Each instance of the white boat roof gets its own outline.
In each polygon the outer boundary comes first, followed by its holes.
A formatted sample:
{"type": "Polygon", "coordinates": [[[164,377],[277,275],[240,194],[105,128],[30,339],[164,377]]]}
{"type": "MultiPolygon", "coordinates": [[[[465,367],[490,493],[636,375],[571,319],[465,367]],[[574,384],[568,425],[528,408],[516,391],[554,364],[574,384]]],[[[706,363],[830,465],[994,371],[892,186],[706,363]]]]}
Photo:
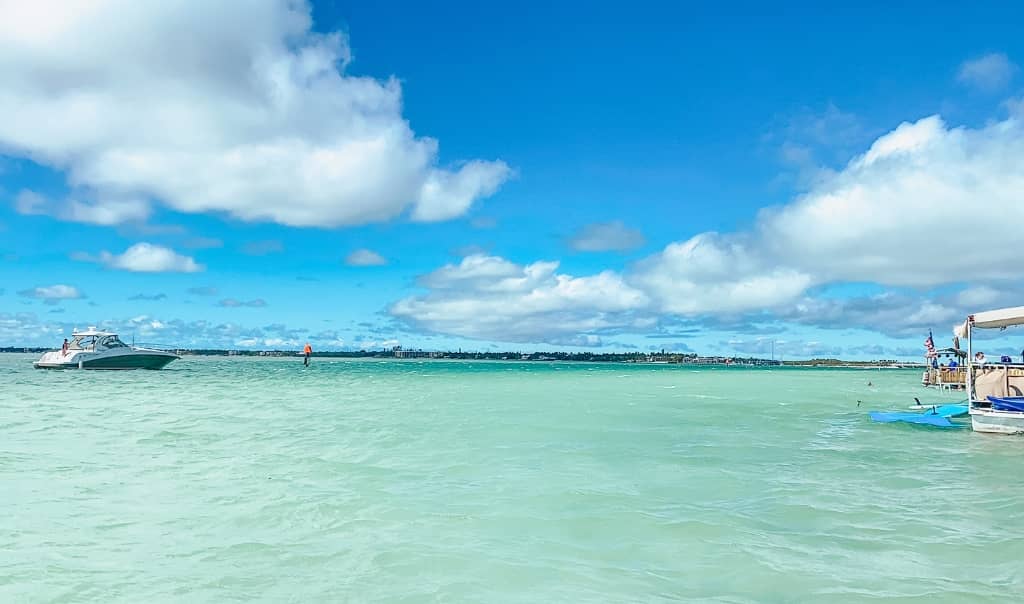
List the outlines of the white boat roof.
{"type": "Polygon", "coordinates": [[[1024,306],[1014,307],[981,312],[973,314],[973,326],[977,328],[999,328],[1024,324],[1024,306]]]}
{"type": "Polygon", "coordinates": [[[117,334],[112,332],[100,331],[94,326],[90,326],[89,328],[83,331],[74,330],[72,334],[73,337],[84,336],[116,336],[117,334]]]}

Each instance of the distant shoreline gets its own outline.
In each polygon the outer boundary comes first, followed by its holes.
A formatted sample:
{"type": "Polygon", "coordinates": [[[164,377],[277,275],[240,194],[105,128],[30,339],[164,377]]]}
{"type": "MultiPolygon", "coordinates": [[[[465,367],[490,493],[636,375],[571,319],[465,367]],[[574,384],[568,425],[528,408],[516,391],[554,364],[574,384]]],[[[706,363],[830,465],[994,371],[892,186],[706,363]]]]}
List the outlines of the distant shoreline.
{"type": "MultiPolygon", "coordinates": [[[[633,353],[501,352],[468,352],[404,350],[394,350],[326,351],[313,353],[312,358],[356,358],[410,360],[415,359],[448,360],[478,360],[530,362],[582,362],[669,365],[731,367],[797,367],[820,368],[893,369],[924,368],[926,364],[919,362],[904,362],[892,360],[852,361],[836,359],[820,359],[781,361],[752,357],[702,357],[691,354],[682,355],[633,353]]],[[[271,350],[267,351],[212,349],[176,349],[177,353],[182,356],[225,357],[292,358],[302,355],[297,351],[271,350]]],[[[54,349],[34,347],[0,347],[0,353],[40,354],[54,349]]]]}

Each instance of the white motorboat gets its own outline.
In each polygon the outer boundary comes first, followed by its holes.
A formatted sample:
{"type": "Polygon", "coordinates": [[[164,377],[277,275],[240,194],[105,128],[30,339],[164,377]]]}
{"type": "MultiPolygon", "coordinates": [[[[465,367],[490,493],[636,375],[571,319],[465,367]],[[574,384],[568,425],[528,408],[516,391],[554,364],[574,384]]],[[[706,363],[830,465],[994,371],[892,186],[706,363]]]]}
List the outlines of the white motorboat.
{"type": "Polygon", "coordinates": [[[971,335],[975,329],[1005,329],[1012,326],[1024,325],[1024,306],[977,313],[969,316],[964,323],[956,328],[954,333],[967,341],[967,386],[969,411],[973,430],[979,432],[1006,434],[1024,434],[1024,363],[1014,363],[1011,357],[1001,357],[998,361],[985,359],[984,354],[973,350],[971,335]]]}
{"type": "Polygon", "coordinates": [[[98,331],[94,326],[84,331],[75,331],[67,349],[46,352],[33,364],[36,369],[94,369],[98,370],[161,369],[174,360],[179,359],[178,355],[167,351],[126,345],[119,339],[116,333],[98,331]]]}

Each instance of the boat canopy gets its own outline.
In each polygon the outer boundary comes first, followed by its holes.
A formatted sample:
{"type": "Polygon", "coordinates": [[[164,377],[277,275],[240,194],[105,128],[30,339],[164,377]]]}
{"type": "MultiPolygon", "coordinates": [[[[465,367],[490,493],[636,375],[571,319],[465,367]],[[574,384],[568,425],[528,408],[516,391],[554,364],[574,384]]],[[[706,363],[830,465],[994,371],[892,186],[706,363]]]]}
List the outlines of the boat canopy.
{"type": "Polygon", "coordinates": [[[72,332],[73,337],[84,336],[116,336],[117,334],[110,332],[97,330],[97,327],[90,326],[89,328],[83,331],[80,331],[76,329],[72,332]]]}
{"type": "Polygon", "coordinates": [[[1024,324],[1024,306],[1016,307],[980,312],[973,315],[972,325],[976,328],[1001,328],[1011,326],[1024,324]]]}

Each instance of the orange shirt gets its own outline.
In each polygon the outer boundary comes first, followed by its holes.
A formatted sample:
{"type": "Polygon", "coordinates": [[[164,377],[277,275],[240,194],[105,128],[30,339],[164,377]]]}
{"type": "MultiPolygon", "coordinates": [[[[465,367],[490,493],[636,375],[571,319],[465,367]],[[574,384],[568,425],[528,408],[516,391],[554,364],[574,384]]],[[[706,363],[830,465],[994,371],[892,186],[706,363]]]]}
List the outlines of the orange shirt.
{"type": "Polygon", "coordinates": [[[308,343],[304,348],[304,353],[306,354],[310,354],[312,353],[312,349],[310,345],[308,343]]]}

